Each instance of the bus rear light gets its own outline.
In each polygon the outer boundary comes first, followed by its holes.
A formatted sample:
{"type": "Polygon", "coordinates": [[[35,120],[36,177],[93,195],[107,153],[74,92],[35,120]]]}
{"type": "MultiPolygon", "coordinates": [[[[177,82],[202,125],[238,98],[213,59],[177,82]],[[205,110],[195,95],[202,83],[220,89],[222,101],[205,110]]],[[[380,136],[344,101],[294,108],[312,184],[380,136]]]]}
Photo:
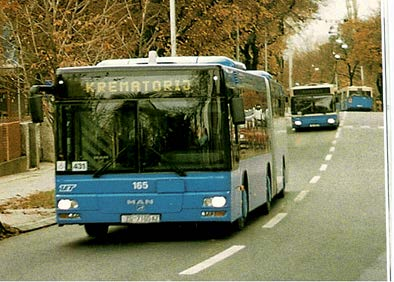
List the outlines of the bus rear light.
{"type": "Polygon", "coordinates": [[[224,217],[226,214],[226,212],[224,211],[204,211],[200,214],[204,217],[224,217]]]}
{"type": "Polygon", "coordinates": [[[80,214],[78,213],[60,213],[59,215],[58,213],[58,218],[63,219],[78,219],[80,218],[80,214]]]}

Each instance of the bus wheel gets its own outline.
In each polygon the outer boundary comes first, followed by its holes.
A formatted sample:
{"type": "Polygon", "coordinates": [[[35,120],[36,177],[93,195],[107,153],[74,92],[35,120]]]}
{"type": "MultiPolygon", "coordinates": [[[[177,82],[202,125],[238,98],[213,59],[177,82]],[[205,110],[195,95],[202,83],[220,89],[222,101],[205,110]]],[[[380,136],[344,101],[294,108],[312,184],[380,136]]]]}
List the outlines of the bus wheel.
{"type": "Polygon", "coordinates": [[[278,194],[278,198],[284,198],[285,194],[286,182],[286,170],[284,160],[283,162],[282,174],[282,178],[283,184],[282,189],[278,194]]]}
{"type": "Polygon", "coordinates": [[[245,226],[248,214],[248,198],[246,189],[242,189],[241,196],[241,202],[242,216],[236,220],[236,226],[235,226],[237,230],[242,230],[245,226]]]}
{"type": "Polygon", "coordinates": [[[106,224],[85,224],[84,227],[87,234],[91,237],[99,239],[106,237],[106,236],[108,232],[108,225],[106,224]]]}
{"type": "Polygon", "coordinates": [[[266,183],[266,202],[263,206],[263,214],[268,215],[271,209],[272,193],[271,184],[271,180],[269,176],[267,174],[266,183]]]}

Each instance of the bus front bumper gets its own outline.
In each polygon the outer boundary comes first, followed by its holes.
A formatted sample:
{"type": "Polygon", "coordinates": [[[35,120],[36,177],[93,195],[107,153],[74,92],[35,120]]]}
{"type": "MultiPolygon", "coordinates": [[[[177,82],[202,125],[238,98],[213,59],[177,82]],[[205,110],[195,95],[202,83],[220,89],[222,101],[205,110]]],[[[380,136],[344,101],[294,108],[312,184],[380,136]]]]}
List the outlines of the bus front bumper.
{"type": "Polygon", "coordinates": [[[297,118],[292,118],[292,128],[296,129],[307,128],[337,128],[339,124],[339,120],[335,117],[327,116],[322,116],[317,117],[313,117],[297,118]]]}

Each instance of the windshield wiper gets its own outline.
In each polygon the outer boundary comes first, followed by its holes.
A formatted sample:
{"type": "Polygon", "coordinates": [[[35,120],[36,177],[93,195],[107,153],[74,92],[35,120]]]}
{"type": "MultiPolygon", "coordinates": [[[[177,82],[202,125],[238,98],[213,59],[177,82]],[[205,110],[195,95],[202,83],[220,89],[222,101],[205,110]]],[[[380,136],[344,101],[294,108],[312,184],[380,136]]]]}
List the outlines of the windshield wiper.
{"type": "MultiPolygon", "coordinates": [[[[121,150],[115,157],[109,160],[101,167],[96,171],[94,172],[93,176],[94,178],[98,178],[103,175],[106,170],[114,163],[129,146],[127,146],[121,150]]],[[[148,148],[149,150],[155,154],[160,157],[160,159],[169,165],[171,169],[175,172],[180,176],[186,176],[186,175],[185,171],[176,166],[172,161],[168,159],[158,152],[152,148],[148,148]]]]}
{"type": "Polygon", "coordinates": [[[109,160],[101,167],[98,170],[94,172],[93,176],[94,178],[98,178],[103,175],[106,170],[119,158],[119,156],[130,146],[128,145],[122,149],[115,157],[109,160]]]}
{"type": "Polygon", "coordinates": [[[160,159],[169,165],[171,169],[175,172],[180,176],[186,176],[186,172],[180,168],[170,160],[162,155],[162,154],[155,150],[155,149],[148,147],[147,149],[154,153],[155,154],[160,157],[160,159]]]}

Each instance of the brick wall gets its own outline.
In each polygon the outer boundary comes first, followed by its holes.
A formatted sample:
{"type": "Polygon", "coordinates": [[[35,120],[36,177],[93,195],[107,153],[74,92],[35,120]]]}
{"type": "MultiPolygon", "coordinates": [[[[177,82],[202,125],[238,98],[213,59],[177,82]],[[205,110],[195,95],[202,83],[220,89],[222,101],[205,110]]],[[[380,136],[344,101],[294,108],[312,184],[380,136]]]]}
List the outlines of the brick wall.
{"type": "Polygon", "coordinates": [[[19,120],[14,122],[0,123],[0,162],[12,160],[21,157],[22,153],[21,133],[20,124],[19,120]]]}

